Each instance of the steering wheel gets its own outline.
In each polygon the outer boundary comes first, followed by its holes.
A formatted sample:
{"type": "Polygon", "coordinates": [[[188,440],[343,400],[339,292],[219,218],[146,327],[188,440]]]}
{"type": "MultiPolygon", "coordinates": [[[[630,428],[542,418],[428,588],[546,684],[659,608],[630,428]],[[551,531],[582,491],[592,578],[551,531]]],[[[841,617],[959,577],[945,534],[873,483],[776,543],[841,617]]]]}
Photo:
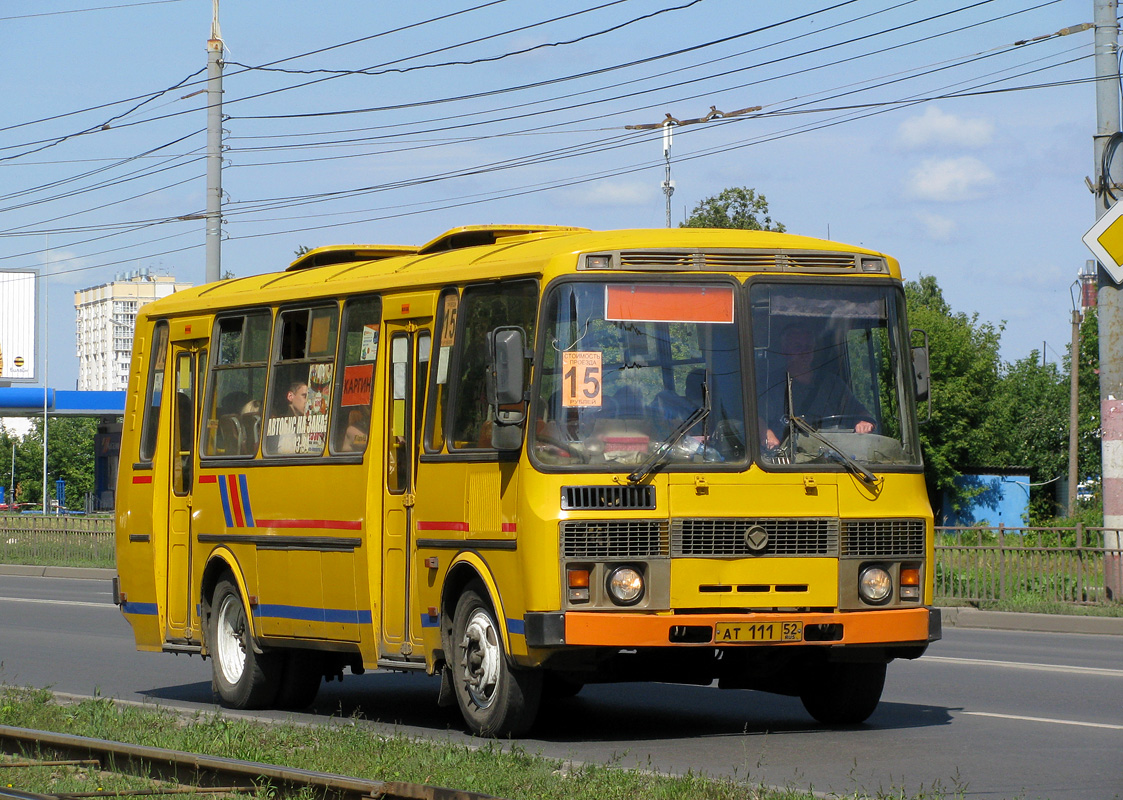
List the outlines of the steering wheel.
{"type": "Polygon", "coordinates": [[[853,432],[855,427],[862,421],[869,421],[859,415],[850,414],[848,415],[838,414],[836,415],[829,415],[821,417],[819,421],[818,430],[845,431],[853,432]]]}
{"type": "Polygon", "coordinates": [[[575,448],[580,443],[567,441],[551,435],[547,433],[535,433],[535,440],[536,445],[540,443],[554,447],[563,453],[568,457],[574,458],[583,463],[588,463],[588,454],[575,448]]]}

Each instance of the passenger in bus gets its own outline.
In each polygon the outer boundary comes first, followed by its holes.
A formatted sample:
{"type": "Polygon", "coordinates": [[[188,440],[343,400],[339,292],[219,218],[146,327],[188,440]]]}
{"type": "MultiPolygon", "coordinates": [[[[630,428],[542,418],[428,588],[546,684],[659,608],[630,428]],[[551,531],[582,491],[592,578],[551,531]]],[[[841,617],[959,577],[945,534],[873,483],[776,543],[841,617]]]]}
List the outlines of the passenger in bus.
{"type": "Polygon", "coordinates": [[[783,417],[787,415],[787,377],[791,378],[791,413],[802,418],[816,428],[832,421],[859,434],[871,433],[874,429],[874,417],[862,404],[836,371],[816,363],[816,335],[805,323],[797,322],[786,326],[779,336],[780,352],[784,360],[784,376],[767,391],[772,397],[762,398],[769,410],[769,417],[761,423],[764,446],[771,451],[782,443],[777,431],[782,431],[784,426],[783,417]]]}
{"type": "Polygon", "coordinates": [[[359,408],[348,411],[348,424],[340,448],[341,452],[361,452],[365,449],[368,437],[369,427],[369,410],[365,408],[359,408]]]}
{"type": "Polygon", "coordinates": [[[281,413],[272,417],[269,422],[270,452],[277,454],[292,454],[306,451],[306,433],[303,429],[305,425],[305,419],[308,401],[308,385],[306,381],[298,379],[290,383],[284,399],[281,413]]]}

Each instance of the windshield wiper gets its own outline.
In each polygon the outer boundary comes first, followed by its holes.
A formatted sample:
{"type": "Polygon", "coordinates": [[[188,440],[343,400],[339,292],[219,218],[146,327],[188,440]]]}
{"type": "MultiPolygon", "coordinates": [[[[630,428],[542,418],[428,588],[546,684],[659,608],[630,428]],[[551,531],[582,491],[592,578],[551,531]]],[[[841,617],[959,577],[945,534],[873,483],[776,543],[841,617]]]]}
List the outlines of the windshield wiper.
{"type": "Polygon", "coordinates": [[[828,450],[824,455],[841,464],[872,487],[876,487],[880,481],[873,473],[845,454],[834,444],[824,437],[803,419],[797,416],[791,416],[788,421],[803,433],[815,439],[826,446],[828,450]]]}
{"type": "Polygon", "coordinates": [[[655,468],[662,465],[667,460],[673,449],[688,431],[708,416],[711,408],[707,381],[702,384],[702,405],[698,407],[663,440],[636,470],[627,476],[629,484],[637,484],[650,474],[655,468]]]}

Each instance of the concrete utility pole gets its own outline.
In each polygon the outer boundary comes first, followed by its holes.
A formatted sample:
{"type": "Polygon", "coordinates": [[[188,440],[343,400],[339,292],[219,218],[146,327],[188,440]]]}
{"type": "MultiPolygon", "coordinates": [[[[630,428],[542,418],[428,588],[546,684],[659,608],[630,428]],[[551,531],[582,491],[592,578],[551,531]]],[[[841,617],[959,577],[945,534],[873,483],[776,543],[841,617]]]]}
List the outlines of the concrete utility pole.
{"type": "Polygon", "coordinates": [[[1072,312],[1072,334],[1070,352],[1070,415],[1068,472],[1067,514],[1071,517],[1076,511],[1078,474],[1078,438],[1079,416],[1078,412],[1079,390],[1080,329],[1081,321],[1081,310],[1074,308],[1072,312]]]}
{"type": "MultiPolygon", "coordinates": [[[[1098,309],[1100,370],[1100,400],[1102,435],[1102,489],[1106,548],[1116,552],[1105,557],[1105,582],[1107,595],[1116,600],[1123,600],[1123,560],[1120,553],[1120,531],[1123,527],[1123,287],[1117,286],[1101,267],[1099,275],[1098,309]]],[[[1096,218],[1103,216],[1112,204],[1111,197],[1121,184],[1112,176],[1112,164],[1104,164],[1109,143],[1119,138],[1120,125],[1117,0],[1094,0],[1096,93],[1097,105],[1097,131],[1094,139],[1096,207],[1096,218]]]]}
{"type": "Polygon", "coordinates": [[[208,117],[207,122],[207,161],[205,283],[219,281],[221,275],[222,187],[221,179],[222,155],[222,67],[223,46],[218,18],[219,0],[213,0],[213,14],[211,34],[207,44],[208,61],[207,100],[208,117]]]}
{"type": "Polygon", "coordinates": [[[665,179],[662,185],[662,189],[666,197],[666,227],[672,227],[671,197],[675,189],[674,183],[671,178],[671,169],[670,156],[672,141],[672,132],[674,123],[668,119],[663,125],[663,148],[665,160],[665,179]]]}

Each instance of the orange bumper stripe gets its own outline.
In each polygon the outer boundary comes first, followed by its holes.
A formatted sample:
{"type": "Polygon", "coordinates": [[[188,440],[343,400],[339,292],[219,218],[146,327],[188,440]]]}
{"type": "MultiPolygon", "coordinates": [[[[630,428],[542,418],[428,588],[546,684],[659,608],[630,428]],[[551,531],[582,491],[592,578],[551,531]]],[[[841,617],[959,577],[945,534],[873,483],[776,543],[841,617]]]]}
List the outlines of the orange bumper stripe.
{"type": "MultiPolygon", "coordinates": [[[[565,616],[565,640],[567,645],[584,645],[622,647],[669,646],[672,626],[708,626],[712,629],[716,623],[763,623],[791,621],[802,621],[805,626],[824,624],[841,624],[843,628],[842,640],[809,643],[827,645],[927,642],[929,633],[929,610],[925,606],[920,608],[842,613],[798,613],[646,615],[615,613],[567,612],[565,616]]],[[[743,643],[747,647],[780,643],[743,643]]],[[[712,641],[701,646],[712,646],[712,641]]]]}

